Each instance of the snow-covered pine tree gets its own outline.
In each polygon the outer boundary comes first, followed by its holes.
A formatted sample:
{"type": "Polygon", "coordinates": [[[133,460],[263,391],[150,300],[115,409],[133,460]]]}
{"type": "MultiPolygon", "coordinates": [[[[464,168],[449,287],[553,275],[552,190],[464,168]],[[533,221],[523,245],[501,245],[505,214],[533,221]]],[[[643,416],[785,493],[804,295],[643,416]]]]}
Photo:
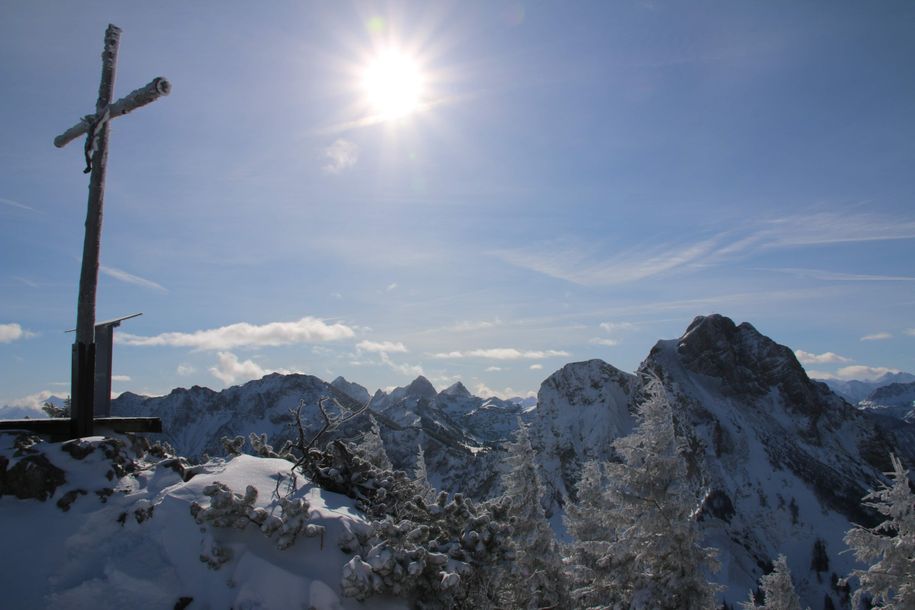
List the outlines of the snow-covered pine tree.
{"type": "Polygon", "coordinates": [[[370,416],[371,425],[369,430],[363,434],[363,436],[357,447],[359,451],[365,459],[375,466],[383,470],[393,470],[393,466],[388,457],[381,438],[379,427],[375,418],[370,416]]]}
{"type": "Polygon", "coordinates": [[[608,480],[606,517],[615,525],[616,532],[607,556],[600,560],[601,577],[625,607],[636,609],[694,609],[715,607],[715,594],[719,588],[708,580],[708,574],[718,568],[715,549],[701,546],[697,517],[701,502],[689,484],[685,462],[685,445],[675,432],[673,410],[661,381],[653,377],[645,386],[646,397],[639,406],[639,424],[633,434],[616,440],[613,445],[623,463],[609,463],[607,467],[608,480]]]}
{"type": "Polygon", "coordinates": [[[565,608],[569,606],[568,587],[563,568],[561,554],[553,532],[548,523],[541,501],[543,490],[527,428],[520,421],[513,442],[509,444],[507,458],[509,469],[503,477],[505,493],[512,503],[509,512],[512,522],[512,538],[515,549],[515,558],[508,603],[508,607],[519,609],[556,608],[565,608]]]}
{"type": "Polygon", "coordinates": [[[915,498],[911,490],[907,471],[896,456],[890,455],[894,471],[886,474],[892,479],[892,485],[883,484],[880,489],[865,496],[863,504],[874,509],[886,518],[882,523],[872,528],[857,526],[846,533],[844,541],[853,551],[857,559],[871,564],[867,570],[857,570],[851,575],[859,580],[859,587],[854,593],[852,606],[857,609],[864,598],[868,598],[873,609],[899,610],[915,608],[915,498]]]}
{"type": "Polygon", "coordinates": [[[605,513],[607,502],[604,493],[606,486],[606,480],[602,464],[596,461],[589,461],[583,465],[581,476],[577,485],[575,500],[566,503],[564,521],[567,533],[572,537],[572,541],[568,546],[568,570],[573,599],[581,606],[596,606],[609,604],[612,597],[612,591],[608,589],[599,564],[601,558],[608,555],[610,542],[615,536],[613,524],[608,520],[605,513]]]}
{"type": "Polygon", "coordinates": [[[742,610],[801,610],[800,603],[792,581],[786,557],[782,554],[778,556],[772,572],[760,577],[760,587],[764,597],[764,605],[757,605],[754,600],[752,591],[748,602],[741,604],[742,610]]]}
{"type": "Polygon", "coordinates": [[[418,445],[418,450],[416,466],[414,470],[414,480],[418,486],[424,490],[423,499],[427,501],[431,500],[435,495],[429,480],[427,466],[425,459],[425,453],[422,445],[418,445]]]}

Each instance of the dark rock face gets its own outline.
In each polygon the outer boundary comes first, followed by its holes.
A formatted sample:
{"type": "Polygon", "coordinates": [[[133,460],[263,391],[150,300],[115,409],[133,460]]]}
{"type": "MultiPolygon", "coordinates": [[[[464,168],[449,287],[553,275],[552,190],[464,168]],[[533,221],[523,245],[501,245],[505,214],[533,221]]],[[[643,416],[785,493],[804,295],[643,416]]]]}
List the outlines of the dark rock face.
{"type": "Polygon", "coordinates": [[[745,322],[738,325],[725,316],[714,314],[695,318],[678,343],[677,350],[685,367],[691,371],[721,380],[723,394],[735,396],[762,397],[775,388],[784,396],[786,404],[798,412],[815,417],[819,416],[825,409],[836,408],[839,403],[823,384],[812,383],[790,348],[779,344],[758,332],[751,324],[745,322]]]}
{"type": "Polygon", "coordinates": [[[418,376],[406,389],[406,394],[409,396],[430,400],[434,399],[437,394],[437,392],[432,384],[423,376],[418,376]]]}
{"type": "Polygon", "coordinates": [[[719,489],[715,489],[708,494],[702,507],[699,517],[700,521],[704,520],[708,514],[729,524],[731,520],[736,513],[733,503],[727,493],[719,489]]]}
{"type": "Polygon", "coordinates": [[[45,501],[53,495],[57,488],[66,482],[64,471],[52,464],[45,455],[41,454],[27,455],[15,463],[12,468],[8,468],[9,460],[0,455],[0,496],[7,495],[12,495],[20,499],[36,499],[40,501],[45,501]]]}

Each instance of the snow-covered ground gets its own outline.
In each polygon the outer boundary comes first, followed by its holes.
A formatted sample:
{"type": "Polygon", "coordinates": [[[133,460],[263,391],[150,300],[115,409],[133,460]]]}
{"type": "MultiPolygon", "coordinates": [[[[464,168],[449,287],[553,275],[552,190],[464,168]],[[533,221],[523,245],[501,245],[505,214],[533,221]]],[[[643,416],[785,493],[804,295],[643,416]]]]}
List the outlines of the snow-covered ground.
{"type": "MultiPolygon", "coordinates": [[[[46,608],[91,609],[105,608],[156,609],[179,607],[200,608],[310,608],[326,610],[365,608],[365,604],[341,597],[340,586],[341,570],[350,557],[337,548],[338,537],[366,523],[349,498],[320,489],[298,475],[293,484],[288,461],[243,455],[227,460],[213,459],[196,469],[200,471],[186,482],[169,461],[148,455],[140,458],[114,440],[95,436],[70,445],[70,454],[58,443],[39,443],[23,451],[14,448],[15,435],[1,434],[0,443],[0,481],[0,529],[0,578],[3,584],[2,607],[9,610],[46,608]],[[255,505],[278,515],[280,495],[308,500],[310,523],[324,527],[324,536],[298,537],[290,548],[282,550],[253,523],[241,530],[198,524],[190,511],[194,502],[205,507],[211,502],[203,490],[218,481],[242,496],[249,484],[259,491],[255,505]],[[47,485],[48,499],[19,499],[10,493],[26,491],[26,478],[7,476],[23,460],[17,474],[27,470],[42,474],[46,483],[55,466],[67,480],[58,486],[47,485]],[[215,547],[229,550],[231,558],[216,570],[200,559],[202,555],[213,556],[215,547]],[[122,469],[137,469],[118,476],[118,460],[122,469]]],[[[403,601],[372,598],[371,607],[384,610],[407,609],[403,601]]],[[[42,487],[33,481],[32,491],[42,487]]]]}

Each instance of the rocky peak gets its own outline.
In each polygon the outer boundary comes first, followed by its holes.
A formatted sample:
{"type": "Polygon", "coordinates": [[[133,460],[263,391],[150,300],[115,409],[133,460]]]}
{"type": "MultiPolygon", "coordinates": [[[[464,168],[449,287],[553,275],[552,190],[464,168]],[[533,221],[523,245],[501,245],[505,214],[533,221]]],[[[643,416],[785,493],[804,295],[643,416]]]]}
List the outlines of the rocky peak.
{"type": "Polygon", "coordinates": [[[467,389],[460,381],[458,381],[442,391],[441,394],[446,396],[457,397],[470,397],[471,393],[467,389]]]}
{"type": "Polygon", "coordinates": [[[915,381],[908,383],[892,383],[888,385],[877,388],[868,396],[867,400],[877,402],[902,398],[907,398],[910,402],[915,396],[915,381]]]}
{"type": "Polygon", "coordinates": [[[430,400],[434,399],[437,394],[437,392],[432,384],[424,376],[420,375],[406,387],[406,395],[411,397],[424,398],[430,400]]]}
{"type": "Polygon", "coordinates": [[[821,402],[824,389],[810,381],[791,349],[777,343],[759,332],[750,324],[745,322],[737,325],[728,317],[718,314],[695,318],[677,344],[677,352],[682,363],[688,370],[718,379],[722,382],[722,390],[727,395],[745,395],[751,397],[762,397],[776,387],[790,399],[790,403],[817,411],[816,403],[821,402]]]}
{"type": "Polygon", "coordinates": [[[371,397],[367,389],[363,386],[357,383],[348,381],[343,376],[339,376],[332,381],[330,385],[354,400],[360,404],[364,404],[369,401],[371,397]]]}

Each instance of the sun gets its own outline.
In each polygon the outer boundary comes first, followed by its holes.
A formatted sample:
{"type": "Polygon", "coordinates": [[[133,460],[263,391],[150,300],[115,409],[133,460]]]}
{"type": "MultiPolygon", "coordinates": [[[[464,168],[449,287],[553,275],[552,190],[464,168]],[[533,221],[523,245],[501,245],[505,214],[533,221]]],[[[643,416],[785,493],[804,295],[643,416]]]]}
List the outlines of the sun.
{"type": "Polygon", "coordinates": [[[362,84],[367,99],[374,112],[383,120],[396,119],[412,114],[421,107],[423,95],[423,76],[415,58],[401,51],[394,49],[387,49],[378,53],[369,61],[364,70],[362,84]]]}

